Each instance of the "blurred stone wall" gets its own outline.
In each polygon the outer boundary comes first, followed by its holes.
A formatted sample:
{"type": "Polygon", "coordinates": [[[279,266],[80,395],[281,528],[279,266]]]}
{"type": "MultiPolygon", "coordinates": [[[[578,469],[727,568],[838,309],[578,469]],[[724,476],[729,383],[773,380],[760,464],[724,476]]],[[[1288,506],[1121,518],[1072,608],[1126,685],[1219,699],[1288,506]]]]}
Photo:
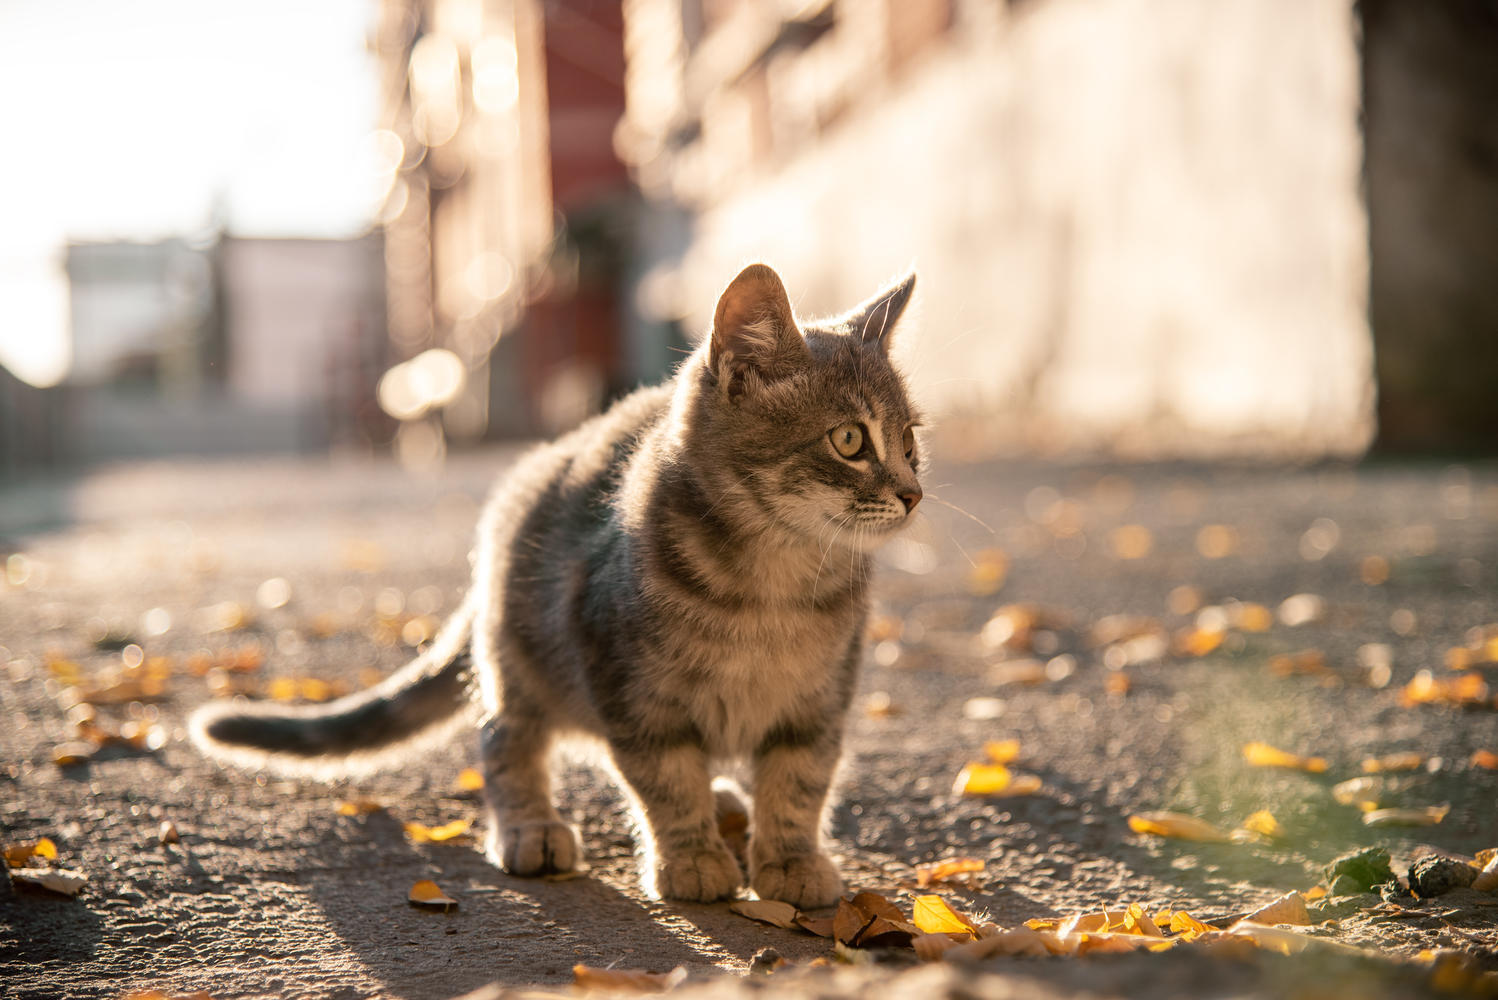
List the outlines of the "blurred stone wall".
{"type": "Polygon", "coordinates": [[[1363,32],[1367,194],[1372,255],[1371,315],[1378,362],[1380,447],[1402,450],[1498,450],[1498,4],[1490,0],[1443,0],[1437,3],[1365,0],[1360,4],[1363,32]]]}
{"type": "MultiPolygon", "coordinates": [[[[765,258],[781,268],[801,313],[841,310],[910,264],[919,269],[918,322],[901,337],[920,395],[974,450],[1103,450],[1141,456],[1196,454],[1348,455],[1365,449],[1373,434],[1373,361],[1367,315],[1367,226],[1360,195],[1359,68],[1352,0],[1038,0],[1021,4],[957,3],[940,42],[895,62],[888,32],[897,19],[852,16],[879,0],[837,4],[831,29],[808,22],[813,41],[793,56],[770,48],[763,75],[768,103],[747,92],[747,121],[769,120],[770,142],[799,82],[816,81],[849,17],[863,33],[845,51],[872,51],[884,70],[847,74],[847,109],[826,115],[753,167],[694,196],[696,216],[671,288],[693,329],[705,329],[717,292],[743,261],[765,258]]],[[[712,109],[743,84],[725,79],[703,99],[702,146],[713,140],[712,109]]],[[[689,50],[682,77],[700,91],[703,68],[689,50]]],[[[696,167],[690,146],[675,155],[678,168],[696,167]]]]}

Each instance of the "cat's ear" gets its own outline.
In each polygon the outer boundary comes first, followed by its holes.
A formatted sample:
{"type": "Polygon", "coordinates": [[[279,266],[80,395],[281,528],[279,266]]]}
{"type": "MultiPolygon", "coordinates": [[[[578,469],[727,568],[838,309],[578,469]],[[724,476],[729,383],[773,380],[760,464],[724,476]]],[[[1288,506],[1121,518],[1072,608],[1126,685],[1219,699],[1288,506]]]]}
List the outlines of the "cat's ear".
{"type": "Polygon", "coordinates": [[[874,345],[887,355],[891,339],[891,333],[909,302],[916,280],[916,274],[912,271],[901,279],[887,286],[866,302],[857,307],[844,317],[852,336],[858,337],[864,345],[874,345]]]}
{"type": "Polygon", "coordinates": [[[772,381],[793,373],[809,361],[809,351],[795,320],[783,283],[774,270],[763,264],[752,264],[744,269],[729,285],[720,298],[716,308],[709,353],[710,366],[725,388],[729,399],[735,399],[761,382],[772,381]]]}

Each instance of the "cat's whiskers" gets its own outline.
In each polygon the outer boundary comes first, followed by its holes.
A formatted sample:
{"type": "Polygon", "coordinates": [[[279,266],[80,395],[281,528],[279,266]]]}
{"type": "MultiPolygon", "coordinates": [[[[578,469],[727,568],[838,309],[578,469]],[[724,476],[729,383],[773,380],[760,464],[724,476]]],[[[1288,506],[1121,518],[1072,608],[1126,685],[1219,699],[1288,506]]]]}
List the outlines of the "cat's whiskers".
{"type": "Polygon", "coordinates": [[[926,491],[925,498],[940,504],[970,519],[993,535],[997,535],[996,530],[975,515],[963,508],[931,493],[926,491]]]}
{"type": "MultiPolygon", "coordinates": [[[[821,573],[831,549],[835,546],[839,535],[850,519],[854,516],[853,512],[847,512],[837,520],[829,520],[827,524],[835,526],[834,534],[823,551],[812,586],[812,596],[815,601],[821,573]]],[[[818,542],[820,544],[821,531],[819,531],[818,542]]]]}

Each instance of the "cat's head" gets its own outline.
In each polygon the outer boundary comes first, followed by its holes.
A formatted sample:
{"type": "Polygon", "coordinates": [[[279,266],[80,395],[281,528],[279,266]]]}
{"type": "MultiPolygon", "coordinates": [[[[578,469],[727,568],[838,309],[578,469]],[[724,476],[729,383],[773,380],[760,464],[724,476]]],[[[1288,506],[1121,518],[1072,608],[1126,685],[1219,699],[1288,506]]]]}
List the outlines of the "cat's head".
{"type": "Polygon", "coordinates": [[[717,305],[712,333],[698,354],[694,439],[697,458],[715,463],[712,476],[719,488],[760,511],[781,527],[820,543],[867,550],[885,541],[908,522],[923,494],[919,483],[920,447],[915,430],[920,417],[889,354],[893,333],[910,298],[916,277],[912,273],[843,315],[825,321],[798,323],[779,275],[767,265],[757,264],[745,268],[728,286],[717,305]]]}

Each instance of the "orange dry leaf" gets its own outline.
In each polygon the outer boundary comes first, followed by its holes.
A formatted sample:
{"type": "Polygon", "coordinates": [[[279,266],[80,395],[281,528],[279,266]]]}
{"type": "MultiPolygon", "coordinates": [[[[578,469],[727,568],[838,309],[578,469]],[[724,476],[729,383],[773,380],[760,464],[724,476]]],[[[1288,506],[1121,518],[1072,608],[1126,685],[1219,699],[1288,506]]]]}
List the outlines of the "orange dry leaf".
{"type": "Polygon", "coordinates": [[[1472,755],[1470,762],[1472,766],[1492,770],[1498,770],[1498,753],[1485,749],[1480,749],[1472,755]]]}
{"type": "Polygon", "coordinates": [[[913,903],[912,922],[922,931],[928,934],[954,934],[968,937],[973,935],[974,928],[950,909],[939,896],[933,894],[918,896],[913,903]]]}
{"type": "Polygon", "coordinates": [[[1361,763],[1362,770],[1366,773],[1374,774],[1383,772],[1416,770],[1424,766],[1427,757],[1417,752],[1408,752],[1386,755],[1382,757],[1364,759],[1361,763]]]}
{"type": "Polygon", "coordinates": [[[1187,940],[1193,940],[1199,935],[1208,933],[1212,928],[1198,920],[1186,911],[1176,911],[1170,915],[1169,928],[1172,933],[1180,935],[1187,940]]]}
{"type": "Polygon", "coordinates": [[[461,791],[476,791],[482,789],[484,785],[484,780],[482,774],[474,768],[468,767],[460,771],[456,780],[456,786],[461,791]]]}
{"type": "Polygon", "coordinates": [[[31,857],[39,857],[54,861],[58,856],[56,846],[49,838],[43,837],[33,842],[22,843],[6,846],[3,853],[6,863],[14,868],[25,867],[31,857]]]}
{"type": "Polygon", "coordinates": [[[1243,756],[1251,765],[1265,767],[1281,767],[1302,770],[1313,773],[1324,773],[1327,768],[1327,763],[1323,757],[1301,757],[1276,748],[1261,742],[1250,742],[1243,746],[1243,756]]]}
{"type": "Polygon", "coordinates": [[[924,888],[936,882],[955,876],[983,872],[985,868],[985,862],[980,859],[964,857],[917,865],[915,869],[918,888],[924,888]]]}
{"type": "Polygon", "coordinates": [[[1192,627],[1178,631],[1174,636],[1173,649],[1176,654],[1181,656],[1204,657],[1217,649],[1222,643],[1226,634],[1222,629],[1192,627]]]}
{"type": "Polygon", "coordinates": [[[684,967],[678,966],[668,973],[657,973],[639,970],[594,968],[578,963],[573,968],[575,986],[585,989],[596,989],[622,992],[659,993],[672,989],[686,978],[687,973],[684,967]]]}
{"type": "Polygon", "coordinates": [[[1401,702],[1406,706],[1425,703],[1444,703],[1456,705],[1484,705],[1489,700],[1489,687],[1481,674],[1474,672],[1464,673],[1452,678],[1436,678],[1430,670],[1420,670],[1401,692],[1401,702]]]}
{"type": "Polygon", "coordinates": [[[992,764],[1001,765],[1009,764],[1019,756],[1021,748],[1020,741],[1016,739],[1007,739],[1005,740],[989,741],[984,744],[985,753],[992,764]]]}
{"type": "Polygon", "coordinates": [[[464,835],[468,832],[470,825],[469,820],[459,819],[438,827],[428,827],[423,824],[414,822],[408,822],[404,824],[405,831],[413,842],[419,843],[448,841],[464,835]]]}
{"type": "Polygon", "coordinates": [[[1227,842],[1231,840],[1230,834],[1207,822],[1185,814],[1163,811],[1128,816],[1129,827],[1136,832],[1174,838],[1208,842],[1227,842]]]}
{"type": "Polygon", "coordinates": [[[798,909],[791,904],[774,900],[739,900],[730,905],[731,911],[750,919],[787,929],[794,927],[798,909]]]}
{"type": "Polygon", "coordinates": [[[440,909],[446,912],[456,908],[458,904],[456,900],[448,896],[432,880],[419,880],[413,884],[408,894],[408,901],[413,905],[427,908],[440,909]]]}
{"type": "Polygon", "coordinates": [[[384,807],[382,803],[372,800],[363,799],[361,800],[345,800],[338,803],[336,810],[339,815],[348,816],[359,816],[382,810],[384,807]]]}

